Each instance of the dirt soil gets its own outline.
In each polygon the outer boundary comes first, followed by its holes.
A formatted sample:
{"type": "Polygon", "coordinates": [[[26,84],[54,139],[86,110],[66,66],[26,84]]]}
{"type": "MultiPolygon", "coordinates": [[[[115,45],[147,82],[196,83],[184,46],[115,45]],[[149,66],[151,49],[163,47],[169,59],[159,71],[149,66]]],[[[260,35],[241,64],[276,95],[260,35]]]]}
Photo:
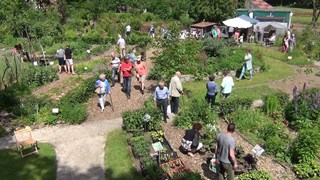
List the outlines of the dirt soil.
{"type": "Polygon", "coordinates": [[[304,83],[306,83],[306,87],[320,87],[320,77],[315,75],[316,73],[320,71],[320,67],[314,66],[308,67],[313,69],[313,73],[309,74],[307,74],[303,71],[307,68],[301,68],[297,69],[297,73],[294,75],[287,78],[269,83],[268,84],[269,87],[271,88],[280,90],[289,94],[292,95],[293,89],[295,85],[299,88],[297,89],[300,90],[303,88],[304,83]]]}
{"type": "MultiPolygon", "coordinates": [[[[182,153],[179,149],[181,144],[181,140],[184,135],[185,131],[176,127],[172,123],[163,124],[163,127],[165,134],[166,139],[168,140],[174,150],[177,151],[179,157],[181,157],[183,161],[192,171],[200,173],[204,179],[216,179],[216,175],[209,170],[207,162],[208,158],[211,158],[213,154],[212,152],[206,152],[205,154],[201,154],[197,153],[195,157],[191,157],[187,155],[182,153]]],[[[288,166],[282,165],[274,161],[272,157],[268,156],[257,157],[259,158],[257,164],[259,169],[262,169],[270,173],[273,179],[278,180],[294,180],[295,176],[288,166]]],[[[239,133],[235,132],[234,135],[237,145],[243,147],[245,154],[250,153],[254,146],[241,136],[239,133]]],[[[222,131],[227,128],[227,123],[220,119],[219,125],[222,131]]]]}
{"type": "MultiPolygon", "coordinates": [[[[133,110],[141,108],[144,106],[144,102],[151,96],[154,90],[157,83],[156,81],[148,80],[146,82],[145,91],[143,95],[140,92],[138,79],[132,76],[131,96],[128,100],[124,92],[122,92],[122,86],[117,82],[114,87],[111,87],[111,93],[112,103],[109,95],[106,99],[106,108],[104,112],[100,112],[100,109],[98,97],[96,96],[90,99],[88,103],[88,111],[87,109],[88,114],[87,121],[97,120],[104,119],[113,119],[121,116],[122,113],[129,110],[133,110]],[[112,111],[111,104],[114,106],[112,111]]],[[[147,59],[146,64],[149,71],[153,64],[149,58],[153,56],[152,52],[152,48],[151,50],[147,51],[147,59]]]]}

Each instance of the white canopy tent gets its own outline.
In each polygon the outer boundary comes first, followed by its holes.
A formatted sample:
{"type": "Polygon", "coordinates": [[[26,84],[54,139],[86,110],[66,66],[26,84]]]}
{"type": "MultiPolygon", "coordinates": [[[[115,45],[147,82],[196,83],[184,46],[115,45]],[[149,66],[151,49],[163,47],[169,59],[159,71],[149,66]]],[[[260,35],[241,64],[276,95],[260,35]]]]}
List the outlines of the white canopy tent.
{"type": "Polygon", "coordinates": [[[260,21],[250,18],[250,17],[245,15],[241,15],[241,16],[230,19],[223,21],[223,23],[227,26],[238,28],[249,28],[253,26],[253,25],[258,23],[260,21]]]}
{"type": "Polygon", "coordinates": [[[264,30],[264,32],[269,32],[273,30],[275,31],[277,35],[284,35],[286,32],[287,27],[287,23],[275,22],[260,22],[255,25],[256,27],[259,26],[259,28],[264,30]]]}

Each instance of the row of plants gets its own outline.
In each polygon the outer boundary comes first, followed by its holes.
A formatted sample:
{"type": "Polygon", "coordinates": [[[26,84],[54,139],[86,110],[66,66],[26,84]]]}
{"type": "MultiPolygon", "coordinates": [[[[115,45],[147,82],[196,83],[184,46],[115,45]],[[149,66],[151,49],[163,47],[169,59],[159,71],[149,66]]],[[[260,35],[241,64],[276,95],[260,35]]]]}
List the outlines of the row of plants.
{"type": "MultiPolygon", "coordinates": [[[[183,41],[179,41],[173,34],[173,40],[163,40],[155,46],[161,48],[161,51],[157,52],[155,58],[154,57],[155,64],[154,68],[150,71],[149,77],[153,79],[160,79],[169,80],[169,79],[175,71],[179,70],[184,74],[188,74],[192,75],[197,79],[202,79],[210,74],[227,69],[240,71],[244,62],[245,48],[239,48],[230,44],[228,40],[220,39],[213,39],[209,38],[202,40],[187,39],[183,41]],[[166,72],[162,70],[166,68],[166,72]]],[[[262,51],[258,50],[252,50],[254,68],[255,67],[259,67],[261,71],[265,71],[269,70],[269,67],[264,60],[262,51]]]]}
{"type": "Polygon", "coordinates": [[[250,109],[251,106],[243,106],[228,116],[230,120],[236,123],[237,129],[247,137],[251,141],[260,144],[265,148],[267,153],[272,155],[277,159],[289,163],[299,178],[307,178],[317,176],[319,176],[320,168],[317,158],[320,148],[320,143],[316,140],[320,138],[319,131],[319,116],[320,108],[318,95],[319,97],[319,88],[304,90],[298,93],[295,87],[293,100],[290,103],[288,94],[277,92],[263,97],[264,105],[261,109],[250,109]],[[298,135],[296,139],[287,133],[292,130],[288,128],[292,128],[297,131],[298,135]]]}

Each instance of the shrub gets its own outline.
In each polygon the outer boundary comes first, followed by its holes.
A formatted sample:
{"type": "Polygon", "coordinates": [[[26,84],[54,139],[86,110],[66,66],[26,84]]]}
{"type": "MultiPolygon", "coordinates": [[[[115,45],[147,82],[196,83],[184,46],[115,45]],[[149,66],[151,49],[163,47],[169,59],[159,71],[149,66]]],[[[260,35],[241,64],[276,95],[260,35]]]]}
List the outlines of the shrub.
{"type": "Polygon", "coordinates": [[[178,116],[174,119],[174,124],[180,128],[187,129],[188,129],[192,128],[193,124],[197,122],[201,123],[203,125],[210,125],[215,126],[217,122],[217,118],[216,113],[213,113],[208,103],[207,103],[203,100],[195,99],[197,98],[193,98],[189,100],[192,103],[186,104],[186,105],[178,116]]]}
{"type": "Polygon", "coordinates": [[[300,131],[299,132],[298,137],[295,139],[291,148],[292,160],[293,163],[308,163],[315,159],[320,149],[320,143],[319,138],[320,140],[319,128],[317,127],[312,127],[314,128],[304,129],[300,131]]]}
{"type": "MultiPolygon", "coordinates": [[[[76,68],[76,72],[79,73],[90,73],[96,70],[96,69],[100,69],[102,67],[104,70],[105,65],[107,62],[107,60],[105,59],[98,59],[100,60],[89,61],[78,64],[75,68],[76,68]],[[97,68],[98,67],[100,68],[97,68]]],[[[109,73],[105,75],[111,74],[109,73]]],[[[106,78],[109,79],[109,77],[106,78]]]]}
{"type": "Polygon", "coordinates": [[[150,118],[148,122],[148,130],[156,130],[161,129],[160,122],[161,124],[162,118],[162,114],[158,109],[154,108],[143,108],[145,109],[140,109],[132,111],[125,112],[122,114],[123,122],[123,129],[127,131],[139,131],[143,130],[144,126],[144,117],[147,113],[150,117],[150,118]]]}
{"type": "Polygon", "coordinates": [[[239,108],[244,109],[249,109],[251,107],[253,100],[254,99],[248,98],[230,98],[221,102],[220,112],[224,115],[228,115],[233,112],[239,109],[239,108]]]}
{"type": "Polygon", "coordinates": [[[4,127],[3,128],[2,124],[0,124],[0,137],[4,137],[6,135],[6,131],[4,127]]]}
{"type": "Polygon", "coordinates": [[[60,99],[61,104],[62,103],[76,103],[74,104],[80,103],[84,103],[88,101],[90,97],[92,97],[94,94],[94,85],[95,81],[99,78],[95,77],[91,77],[93,78],[90,78],[85,81],[77,87],[74,89],[70,91],[64,96],[60,99]]]}
{"type": "Polygon", "coordinates": [[[309,162],[307,162],[296,164],[293,165],[293,169],[297,176],[298,177],[302,179],[310,178],[320,176],[320,165],[317,161],[313,160],[309,162]]]}
{"type": "Polygon", "coordinates": [[[237,180],[272,180],[272,177],[266,172],[262,170],[253,170],[255,171],[250,171],[246,173],[242,174],[238,176],[237,175],[237,180]]]}
{"type": "Polygon", "coordinates": [[[298,94],[297,91],[294,95],[293,101],[287,107],[285,111],[286,111],[286,117],[288,121],[289,119],[290,126],[295,129],[305,128],[306,127],[310,127],[314,124],[315,124],[319,123],[320,113],[320,89],[318,88],[313,88],[311,89],[305,90],[298,94]]]}
{"type": "Polygon", "coordinates": [[[87,115],[86,109],[87,111],[87,106],[86,104],[76,103],[62,103],[60,107],[60,115],[61,119],[70,124],[79,124],[86,119],[87,115]]]}

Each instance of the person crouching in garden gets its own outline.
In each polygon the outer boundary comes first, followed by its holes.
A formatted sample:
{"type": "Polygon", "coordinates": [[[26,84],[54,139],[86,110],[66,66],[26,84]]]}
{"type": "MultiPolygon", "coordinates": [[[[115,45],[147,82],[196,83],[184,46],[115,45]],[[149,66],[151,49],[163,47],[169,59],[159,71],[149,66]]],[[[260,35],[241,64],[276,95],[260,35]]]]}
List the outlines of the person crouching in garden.
{"type": "Polygon", "coordinates": [[[143,95],[144,93],[145,81],[147,74],[147,68],[145,62],[142,62],[141,60],[141,56],[137,56],[139,57],[136,59],[135,67],[136,73],[137,71],[136,75],[138,79],[140,86],[140,90],[143,95]]]}
{"type": "Polygon", "coordinates": [[[105,99],[107,95],[111,93],[110,91],[110,87],[108,81],[106,80],[106,76],[105,74],[101,74],[99,77],[99,81],[98,79],[95,83],[95,86],[96,90],[94,91],[98,94],[99,98],[99,102],[101,107],[101,112],[103,112],[105,108],[105,99]]]}
{"type": "Polygon", "coordinates": [[[154,94],[154,106],[161,110],[161,111],[163,114],[163,118],[166,123],[168,118],[167,113],[167,107],[170,103],[169,96],[169,91],[167,87],[165,85],[163,81],[160,81],[158,86],[156,88],[154,94]]]}
{"type": "Polygon", "coordinates": [[[198,151],[204,146],[202,145],[204,144],[200,143],[200,130],[202,129],[202,125],[199,123],[195,123],[192,128],[193,129],[186,130],[184,137],[183,136],[181,147],[182,145],[183,149],[189,156],[194,157],[194,154],[198,151]]]}
{"type": "Polygon", "coordinates": [[[248,80],[252,80],[253,71],[252,60],[252,56],[249,49],[247,51],[246,49],[245,59],[244,57],[245,62],[242,68],[242,71],[239,78],[236,80],[241,80],[243,76],[244,76],[246,71],[249,70],[250,72],[250,79],[248,80]]]}
{"type": "Polygon", "coordinates": [[[215,104],[216,96],[218,94],[219,90],[219,88],[216,82],[214,82],[215,78],[212,74],[210,77],[209,75],[209,82],[207,82],[206,86],[207,92],[205,98],[208,103],[210,103],[211,107],[212,108],[213,108],[215,104]]]}

